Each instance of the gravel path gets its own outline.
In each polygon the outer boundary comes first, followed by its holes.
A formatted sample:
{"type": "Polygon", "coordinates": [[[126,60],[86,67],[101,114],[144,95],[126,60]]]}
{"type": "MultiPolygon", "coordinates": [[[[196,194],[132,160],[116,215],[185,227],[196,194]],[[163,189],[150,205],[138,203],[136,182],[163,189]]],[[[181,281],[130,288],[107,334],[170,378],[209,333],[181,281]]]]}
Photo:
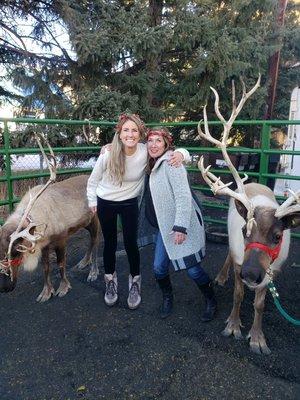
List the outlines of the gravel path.
{"type": "MultiPolygon", "coordinates": [[[[143,298],[141,307],[134,311],[129,311],[126,304],[128,263],[125,256],[121,255],[118,259],[120,290],[120,301],[114,308],[107,308],[103,302],[103,287],[102,278],[91,284],[86,283],[87,271],[78,272],[71,268],[83,254],[86,243],[86,235],[82,232],[72,237],[68,250],[69,275],[73,289],[63,298],[53,298],[45,304],[37,304],[35,299],[42,288],[42,276],[40,270],[31,275],[23,273],[14,292],[1,295],[0,399],[5,400],[142,399],[190,400],[227,399],[252,399],[293,400],[300,399],[300,363],[299,329],[280,317],[268,293],[263,325],[268,344],[272,352],[271,356],[262,356],[251,353],[246,340],[237,341],[232,338],[224,338],[220,333],[224,328],[224,322],[230,312],[232,303],[233,281],[231,276],[226,287],[216,289],[219,307],[217,317],[214,321],[204,324],[200,322],[200,313],[203,303],[197,289],[184,273],[172,273],[175,295],[175,313],[167,320],[159,320],[157,312],[161,297],[153,278],[151,269],[153,248],[149,246],[141,251],[143,286],[143,298]]],[[[291,266],[299,263],[299,241],[293,241],[290,257],[276,284],[281,295],[282,303],[293,317],[300,318],[300,266],[291,266]]],[[[205,266],[214,277],[226,256],[227,246],[208,242],[205,266]]],[[[253,316],[253,293],[247,290],[241,311],[244,337],[250,328],[253,316]]],[[[53,280],[57,285],[58,275],[54,272],[53,280]]]]}

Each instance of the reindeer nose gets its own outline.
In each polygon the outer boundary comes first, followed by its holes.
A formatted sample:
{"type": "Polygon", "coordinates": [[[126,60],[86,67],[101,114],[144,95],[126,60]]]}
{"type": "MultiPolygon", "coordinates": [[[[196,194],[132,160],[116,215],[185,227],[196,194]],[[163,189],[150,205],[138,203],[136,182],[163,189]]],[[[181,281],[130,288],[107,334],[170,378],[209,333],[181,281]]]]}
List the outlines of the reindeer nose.
{"type": "Polygon", "coordinates": [[[262,274],[260,271],[247,271],[245,272],[241,271],[240,274],[241,279],[249,283],[250,284],[255,284],[257,285],[261,283],[263,279],[262,274]]]}

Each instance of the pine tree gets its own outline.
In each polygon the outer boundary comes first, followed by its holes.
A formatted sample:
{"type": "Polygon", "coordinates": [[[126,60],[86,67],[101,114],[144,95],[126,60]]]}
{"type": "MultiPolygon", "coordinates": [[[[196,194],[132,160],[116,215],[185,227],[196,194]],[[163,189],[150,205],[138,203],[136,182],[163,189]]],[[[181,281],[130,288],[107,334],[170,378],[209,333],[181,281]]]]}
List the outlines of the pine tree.
{"type": "MultiPolygon", "coordinates": [[[[6,41],[1,42],[1,62],[8,67],[9,74],[16,86],[26,90],[22,105],[26,107],[43,107],[46,117],[64,117],[113,120],[122,111],[138,112],[145,120],[198,120],[202,118],[202,106],[208,101],[209,118],[214,118],[212,97],[209,87],[214,86],[220,93],[222,110],[226,116],[231,110],[231,80],[243,76],[247,86],[251,86],[257,78],[259,71],[262,75],[262,87],[255,93],[255,101],[248,102],[239,118],[262,118],[266,100],[268,80],[268,58],[279,48],[274,36],[274,16],[277,5],[277,0],[204,0],[193,1],[183,0],[86,0],[78,2],[74,0],[40,1],[8,1],[0,1],[2,6],[0,27],[7,33],[11,29],[22,41],[22,34],[14,24],[14,16],[29,17],[34,21],[31,36],[50,52],[47,56],[27,51],[21,45],[16,46],[6,41]],[[55,20],[68,32],[73,53],[63,47],[53,32],[55,20]],[[60,52],[53,54],[55,47],[60,52]]],[[[283,40],[282,59],[278,91],[279,95],[275,110],[276,115],[287,118],[290,91],[299,81],[299,68],[291,68],[299,59],[299,35],[297,5],[291,2],[287,11],[285,28],[281,33],[283,40]]]]}

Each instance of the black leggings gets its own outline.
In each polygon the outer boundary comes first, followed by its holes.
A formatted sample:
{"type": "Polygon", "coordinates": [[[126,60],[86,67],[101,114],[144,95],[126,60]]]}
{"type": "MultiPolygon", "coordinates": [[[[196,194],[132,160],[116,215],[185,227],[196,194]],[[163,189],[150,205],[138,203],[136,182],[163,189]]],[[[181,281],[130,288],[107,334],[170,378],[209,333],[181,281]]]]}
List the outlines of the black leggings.
{"type": "Polygon", "coordinates": [[[130,273],[133,277],[140,274],[140,257],[137,242],[138,214],[138,203],[137,198],[130,199],[122,201],[115,201],[105,200],[97,197],[97,213],[101,226],[104,239],[104,248],[103,257],[105,274],[113,274],[115,270],[117,243],[117,216],[120,215],[122,224],[124,244],[130,267],[130,273]]]}

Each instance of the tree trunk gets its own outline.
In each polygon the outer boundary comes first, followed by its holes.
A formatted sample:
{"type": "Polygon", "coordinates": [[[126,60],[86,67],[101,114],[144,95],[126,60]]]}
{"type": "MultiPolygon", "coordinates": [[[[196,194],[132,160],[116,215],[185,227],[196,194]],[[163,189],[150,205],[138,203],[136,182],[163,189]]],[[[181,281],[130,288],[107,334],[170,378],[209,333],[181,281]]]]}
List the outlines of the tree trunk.
{"type": "MultiPolygon", "coordinates": [[[[146,63],[146,69],[148,73],[151,82],[150,89],[147,96],[149,104],[155,107],[159,107],[160,105],[158,99],[156,99],[154,95],[154,91],[157,85],[157,80],[160,73],[160,67],[161,57],[152,54],[147,58],[146,63]]],[[[149,0],[149,16],[150,24],[149,22],[150,27],[161,26],[162,18],[163,0],[149,0]]]]}
{"type": "MultiPolygon", "coordinates": [[[[280,54],[280,50],[278,50],[270,57],[269,62],[269,68],[268,75],[270,80],[270,84],[268,92],[268,99],[266,112],[264,118],[267,120],[272,119],[274,105],[275,101],[276,93],[276,89],[278,76],[279,66],[280,54]]],[[[277,29],[280,30],[284,24],[284,20],[285,12],[288,0],[279,0],[278,4],[277,23],[277,29]]]]}

